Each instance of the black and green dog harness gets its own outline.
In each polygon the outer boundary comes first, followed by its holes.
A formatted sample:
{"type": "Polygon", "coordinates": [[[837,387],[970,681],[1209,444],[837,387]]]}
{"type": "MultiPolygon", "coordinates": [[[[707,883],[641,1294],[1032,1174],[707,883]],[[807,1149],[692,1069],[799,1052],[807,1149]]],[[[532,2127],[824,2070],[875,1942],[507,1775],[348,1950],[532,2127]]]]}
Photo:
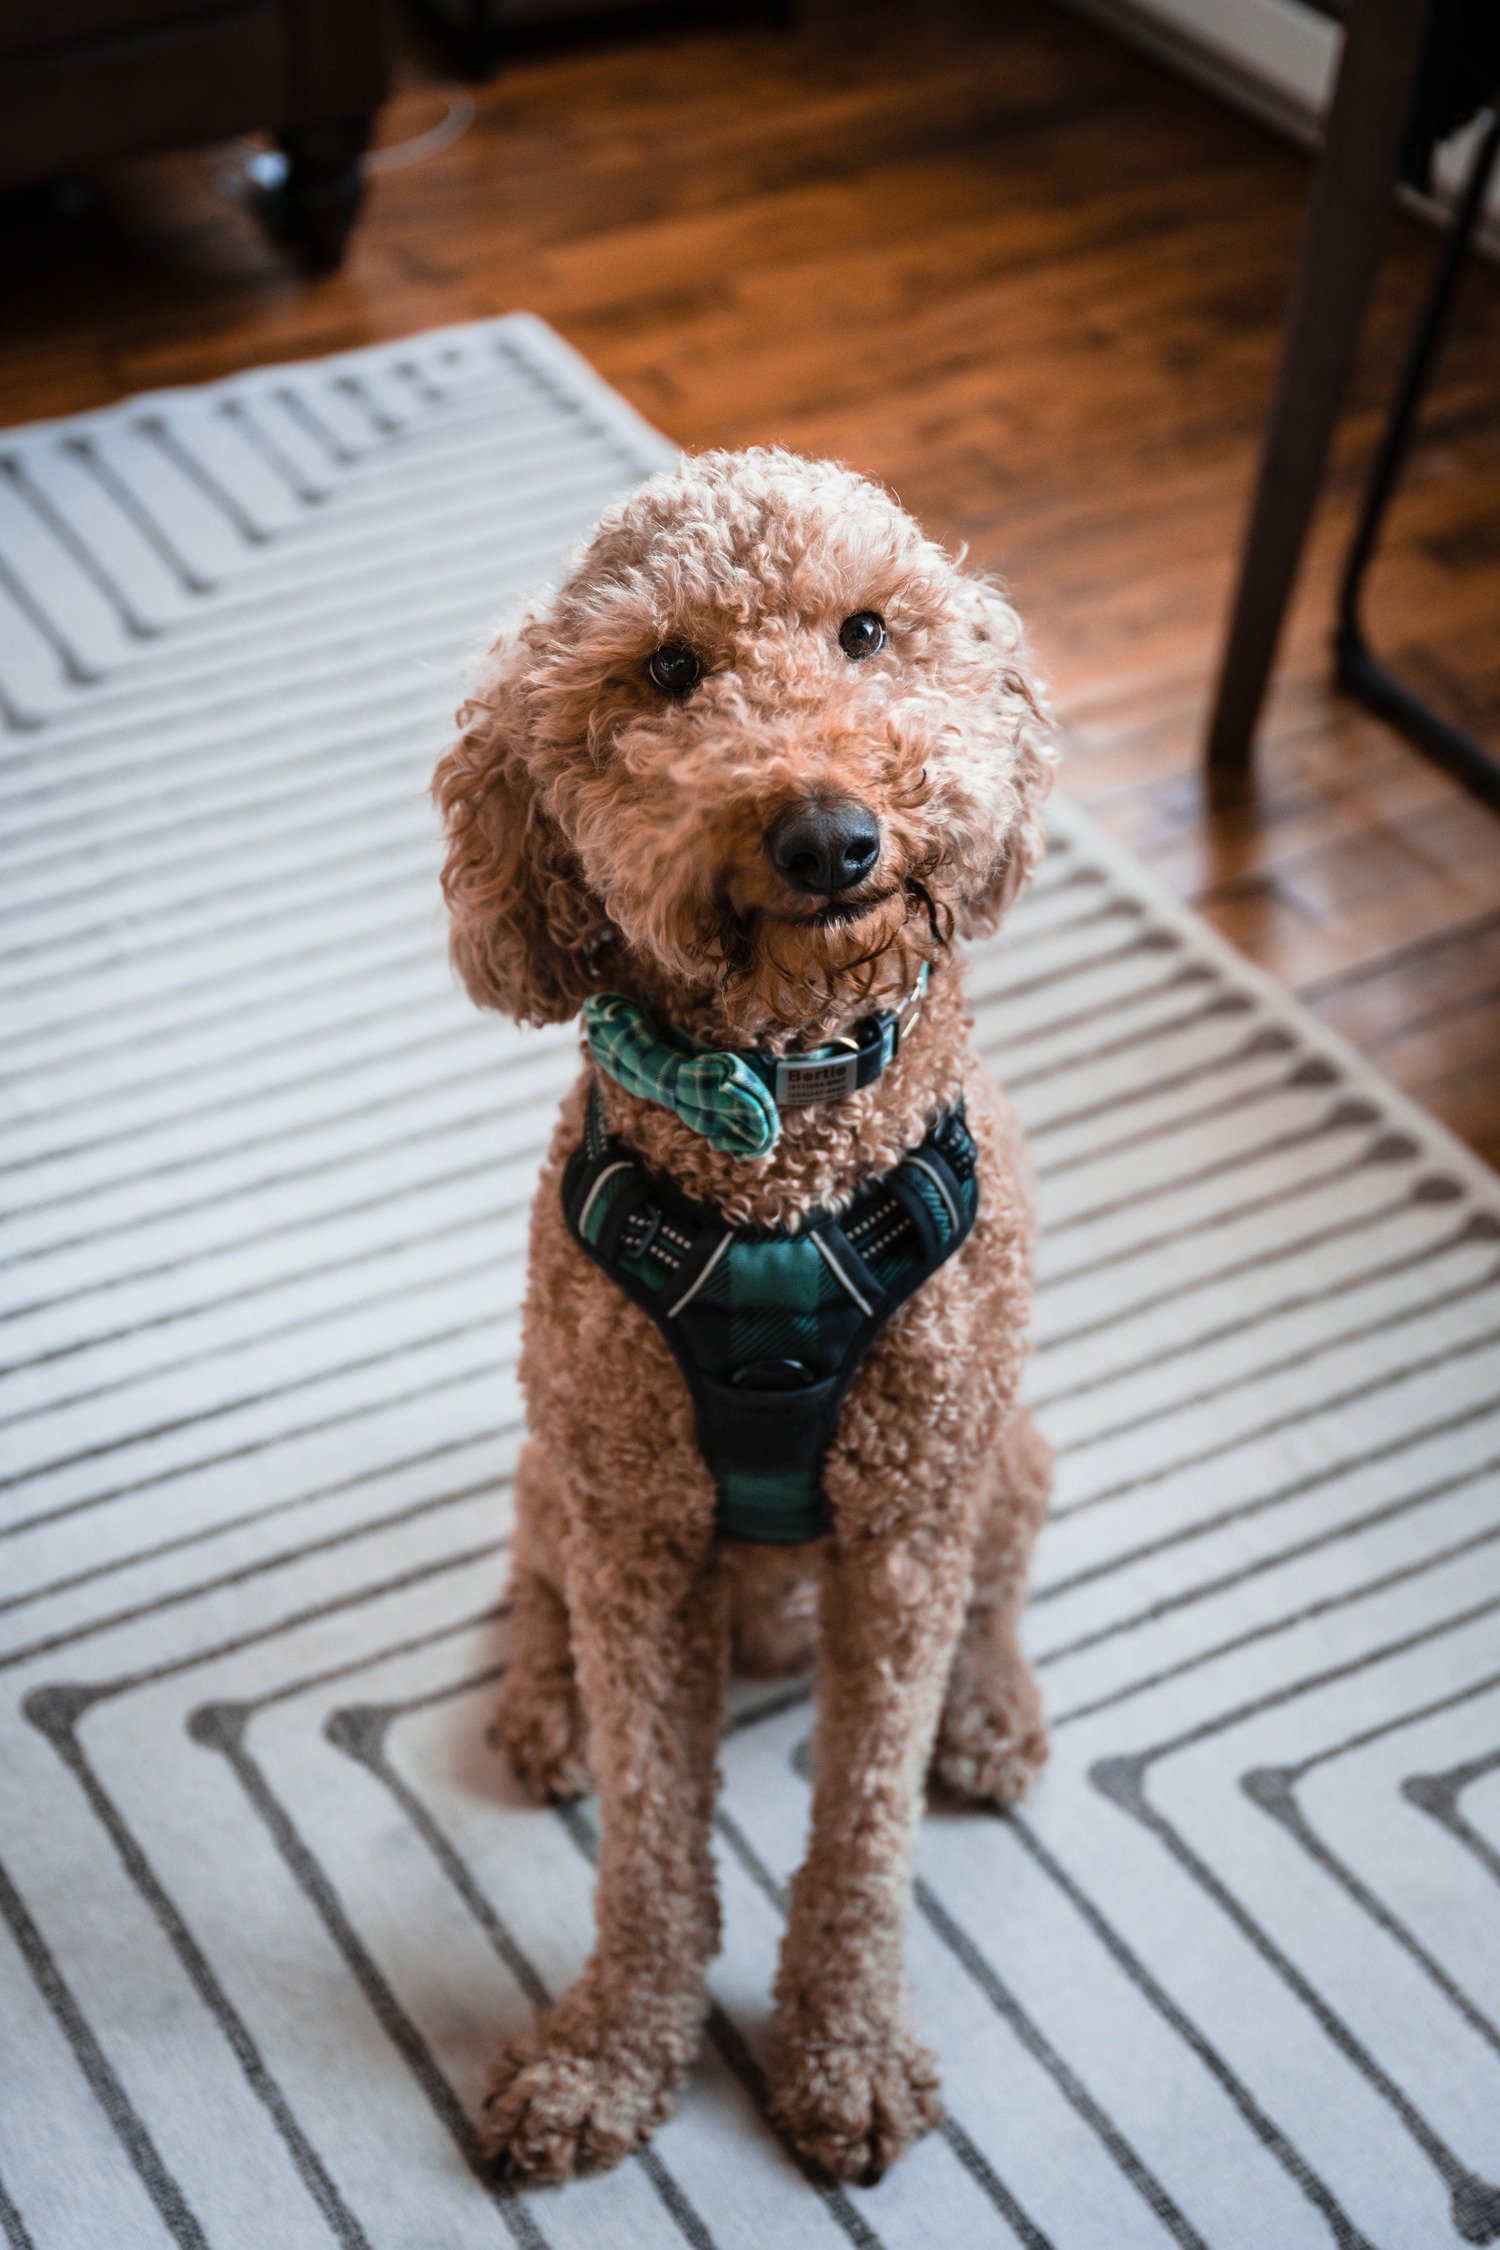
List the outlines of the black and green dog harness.
{"type": "Polygon", "coordinates": [[[585,1138],[566,1168],[562,1194],[567,1224],[583,1251],[652,1317],[668,1343],[694,1402],[700,1446],[717,1485],[719,1529],[739,1539],[788,1544],[817,1538],[832,1528],[821,1472],[846,1392],[875,1339],[902,1303],[959,1248],[974,1224],[979,1200],[975,1146],[960,1103],[940,1117],[917,1149],[865,1184],[838,1219],[814,1210],[795,1231],[727,1225],[720,1214],[685,1197],[607,1130],[597,1091],[591,1097],[585,1138]]]}

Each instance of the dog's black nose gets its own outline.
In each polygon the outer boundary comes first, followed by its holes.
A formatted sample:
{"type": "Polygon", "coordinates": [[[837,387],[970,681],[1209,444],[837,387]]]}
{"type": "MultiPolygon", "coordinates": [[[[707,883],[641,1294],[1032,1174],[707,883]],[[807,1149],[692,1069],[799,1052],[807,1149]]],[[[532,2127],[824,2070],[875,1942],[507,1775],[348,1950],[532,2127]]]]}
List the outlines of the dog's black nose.
{"type": "Polygon", "coordinates": [[[880,832],[876,816],[858,800],[847,798],[828,801],[806,800],[787,807],[772,824],[765,837],[766,849],[777,872],[794,888],[806,894],[833,897],[861,882],[876,865],[880,851],[880,832]]]}

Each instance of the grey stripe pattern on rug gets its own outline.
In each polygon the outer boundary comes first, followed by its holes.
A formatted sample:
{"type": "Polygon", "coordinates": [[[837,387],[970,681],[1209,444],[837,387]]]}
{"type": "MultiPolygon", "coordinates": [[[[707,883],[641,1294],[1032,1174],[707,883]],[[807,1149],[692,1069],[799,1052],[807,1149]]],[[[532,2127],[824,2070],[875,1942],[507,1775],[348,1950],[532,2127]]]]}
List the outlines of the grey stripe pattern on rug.
{"type": "Polygon", "coordinates": [[[948,2121],[873,2191],[805,2182],[764,2126],[761,2060],[773,1959],[807,1812],[805,1693],[735,1692],[718,1831],[727,1928],[703,2066],[654,2147],[610,2176],[519,2198],[481,2176],[472,2123],[487,2053],[573,1976],[590,1942],[592,1815],[528,1809],[486,1739],[499,1671],[525,1209],[577,1039],[478,1018],[447,974],[427,783],[467,651],[668,448],[537,322],[516,316],[11,433],[0,442],[0,962],[6,1066],[0,1125],[0,2025],[0,2234],[12,2249],[433,2250],[804,2246],[1412,2250],[1500,2240],[1500,1197],[1492,1177],[1193,921],[1065,804],[1040,882],[971,971],[978,1032],[1029,1129],[1046,1221],[1031,1389],[1060,1460],[1028,1628],[1056,1727],[1053,1767],[1015,1818],[934,1813],[924,1829],[909,1953],[921,2017],[945,2068],[948,2121]]]}

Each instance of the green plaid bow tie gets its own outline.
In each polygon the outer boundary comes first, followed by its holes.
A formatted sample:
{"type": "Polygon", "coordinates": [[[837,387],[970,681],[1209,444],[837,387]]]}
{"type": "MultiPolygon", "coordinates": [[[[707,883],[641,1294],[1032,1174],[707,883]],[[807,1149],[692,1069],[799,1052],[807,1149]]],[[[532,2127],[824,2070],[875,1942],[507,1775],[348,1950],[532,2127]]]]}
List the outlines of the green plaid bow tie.
{"type": "Polygon", "coordinates": [[[585,1036],[595,1062],[630,1092],[669,1108],[723,1153],[746,1159],[766,1154],[780,1137],[782,1108],[841,1098],[878,1078],[897,1053],[922,1004],[929,980],[925,964],[900,1008],[877,1011],[846,1037],[812,1050],[788,1055],[699,1049],[678,1032],[662,1036],[644,1008],[622,994],[611,993],[589,998],[582,1011],[585,1036]]]}
{"type": "Polygon", "coordinates": [[[646,1011],[625,996],[613,992],[589,998],[583,1008],[583,1026],[589,1049],[598,1065],[634,1095],[668,1107],[721,1152],[745,1159],[763,1155],[775,1145],[780,1133],[780,1114],[773,1095],[741,1057],[733,1052],[685,1049],[660,1036],[646,1011]]]}

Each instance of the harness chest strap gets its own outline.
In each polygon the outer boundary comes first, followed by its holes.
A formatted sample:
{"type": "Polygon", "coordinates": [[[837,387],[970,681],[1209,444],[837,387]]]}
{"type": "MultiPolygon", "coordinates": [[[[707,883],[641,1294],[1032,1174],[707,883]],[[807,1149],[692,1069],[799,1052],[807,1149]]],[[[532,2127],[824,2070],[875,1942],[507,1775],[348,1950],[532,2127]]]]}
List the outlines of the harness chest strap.
{"type": "Polygon", "coordinates": [[[814,1211],[797,1231],[728,1226],[718,1213],[684,1196],[606,1129],[597,1091],[591,1097],[584,1140],[564,1171],[563,1206],[569,1229],[585,1253],[652,1317],[670,1347],[693,1400],[700,1446],[717,1485],[719,1529],[742,1539],[788,1544],[820,1536],[832,1527],[821,1471],[844,1397],[871,1345],[901,1304],[959,1248],[973,1226],[979,1199],[975,1146],[960,1104],[940,1117],[920,1144],[891,1169],[867,1182],[838,1220],[814,1211]]]}

